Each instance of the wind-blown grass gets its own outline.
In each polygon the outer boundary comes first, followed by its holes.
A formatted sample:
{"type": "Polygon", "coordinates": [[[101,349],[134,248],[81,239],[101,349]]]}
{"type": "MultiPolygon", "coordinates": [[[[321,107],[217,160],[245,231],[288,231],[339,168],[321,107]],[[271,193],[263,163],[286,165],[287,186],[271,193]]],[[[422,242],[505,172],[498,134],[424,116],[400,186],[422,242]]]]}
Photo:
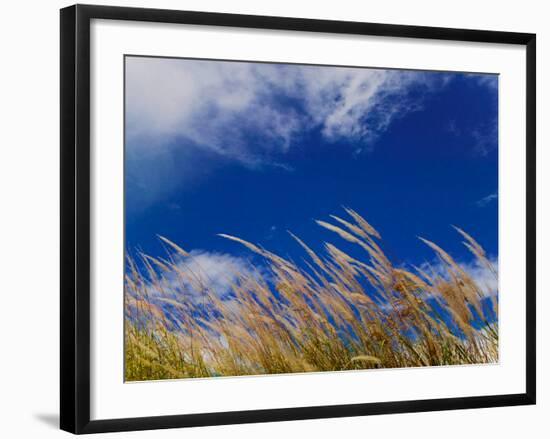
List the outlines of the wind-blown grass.
{"type": "MultiPolygon", "coordinates": [[[[335,233],[340,238],[361,248],[364,258],[352,257],[331,243],[324,243],[325,255],[318,255],[299,238],[291,234],[309,258],[301,265],[285,259],[259,246],[230,235],[219,235],[242,245],[263,259],[262,270],[250,270],[233,273],[230,292],[222,297],[209,286],[207,275],[199,269],[191,270],[180,262],[191,256],[170,240],[160,237],[169,248],[167,258],[155,258],[141,254],[139,263],[128,257],[125,285],[125,376],[128,381],[157,379],[285,373],[489,363],[498,361],[497,297],[487,293],[466,270],[435,243],[422,239],[434,252],[439,261],[437,270],[415,267],[407,269],[393,265],[380,246],[380,234],[354,210],[346,209],[349,219],[332,216],[333,223],[317,221],[318,225],[335,233]]],[[[456,228],[478,263],[497,276],[496,271],[480,245],[468,233],[456,228]]]]}

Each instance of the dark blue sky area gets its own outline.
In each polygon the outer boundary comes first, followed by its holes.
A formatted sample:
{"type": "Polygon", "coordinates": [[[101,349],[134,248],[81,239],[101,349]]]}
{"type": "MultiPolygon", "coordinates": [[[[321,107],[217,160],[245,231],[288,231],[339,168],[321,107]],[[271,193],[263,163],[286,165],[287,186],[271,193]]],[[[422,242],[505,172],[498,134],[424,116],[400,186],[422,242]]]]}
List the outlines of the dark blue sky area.
{"type": "MultiPolygon", "coordinates": [[[[237,244],[217,237],[216,233],[227,233],[260,244],[277,253],[297,259],[305,255],[285,231],[290,230],[316,249],[320,249],[323,241],[330,240],[348,251],[350,247],[337,236],[316,226],[314,219],[328,220],[331,213],[346,218],[342,206],[350,207],[365,217],[383,236],[383,248],[395,263],[419,263],[432,260],[434,254],[416,238],[421,236],[434,241],[460,260],[467,261],[470,257],[462,245],[460,237],[450,226],[457,225],[475,237],[492,257],[498,254],[498,206],[497,89],[475,75],[455,74],[445,84],[427,92],[423,86],[411,84],[405,92],[408,99],[418,99],[419,108],[405,110],[368,140],[355,136],[326,139],[321,124],[300,132],[288,148],[269,152],[269,157],[284,166],[251,166],[229,156],[191,146],[195,152],[194,163],[205,170],[191,183],[174,184],[138,209],[131,207],[140,201],[140,193],[134,184],[127,184],[126,246],[130,251],[138,247],[150,255],[161,255],[165,253],[156,235],[166,236],[187,250],[199,249],[245,256],[250,254],[237,244]]],[[[184,173],[191,143],[184,135],[167,139],[169,160],[184,173]]],[[[139,136],[127,144],[126,174],[135,179],[140,167],[133,167],[131,149],[140,143],[139,136]]],[[[289,99],[281,104],[281,98],[276,105],[286,105],[299,112],[300,106],[289,99]]],[[[155,172],[155,154],[149,158],[149,172],[155,172]]],[[[398,94],[383,103],[387,107],[401,98],[398,94]]],[[[251,144],[259,141],[253,133],[246,133],[251,144]]],[[[361,123],[369,123],[366,115],[357,119],[361,123]]]]}

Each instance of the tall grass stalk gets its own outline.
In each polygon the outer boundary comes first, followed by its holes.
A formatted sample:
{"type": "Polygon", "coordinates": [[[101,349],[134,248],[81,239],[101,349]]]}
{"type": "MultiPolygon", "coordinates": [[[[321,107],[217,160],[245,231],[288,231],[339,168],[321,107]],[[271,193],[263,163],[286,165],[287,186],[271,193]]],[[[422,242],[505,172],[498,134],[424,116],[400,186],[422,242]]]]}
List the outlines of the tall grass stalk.
{"type": "MultiPolygon", "coordinates": [[[[332,216],[332,222],[317,221],[318,225],[334,233],[341,239],[357,246],[363,254],[361,258],[353,257],[331,243],[324,243],[325,254],[319,255],[297,236],[290,234],[303,249],[308,258],[301,265],[283,258],[259,246],[230,235],[219,235],[243,246],[263,259],[263,269],[232,273],[231,292],[222,297],[211,286],[206,272],[181,264],[191,255],[167,238],[161,237],[168,249],[166,258],[155,258],[140,253],[138,261],[128,257],[125,284],[125,376],[128,381],[199,377],[432,366],[497,362],[498,358],[497,300],[495,296],[488,297],[483,287],[445,251],[434,243],[423,239],[439,260],[438,269],[414,268],[408,269],[393,265],[382,249],[379,234],[366,220],[353,210],[347,209],[348,219],[332,216]]],[[[496,271],[480,245],[464,231],[457,229],[474,258],[496,276],[496,271]]]]}

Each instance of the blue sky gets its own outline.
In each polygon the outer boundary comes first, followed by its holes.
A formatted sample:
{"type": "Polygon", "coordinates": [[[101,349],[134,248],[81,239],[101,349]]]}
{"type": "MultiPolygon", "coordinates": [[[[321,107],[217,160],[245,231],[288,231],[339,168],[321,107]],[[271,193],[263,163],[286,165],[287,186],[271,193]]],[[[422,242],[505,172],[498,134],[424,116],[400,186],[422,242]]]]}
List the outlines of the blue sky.
{"type": "Polygon", "coordinates": [[[237,244],[216,236],[222,232],[258,243],[279,254],[299,260],[304,254],[286,231],[290,230],[317,250],[328,239],[349,250],[336,236],[314,224],[314,219],[326,220],[330,214],[344,215],[342,206],[351,207],[373,224],[382,235],[384,249],[395,264],[432,262],[434,254],[416,238],[420,236],[436,242],[465,264],[471,259],[451,225],[458,225],[476,238],[494,259],[498,252],[498,79],[496,75],[250,63],[156,58],[126,57],[126,139],[125,152],[126,248],[131,251],[138,248],[151,255],[165,254],[157,233],[181,245],[218,273],[252,257],[237,244]]]}

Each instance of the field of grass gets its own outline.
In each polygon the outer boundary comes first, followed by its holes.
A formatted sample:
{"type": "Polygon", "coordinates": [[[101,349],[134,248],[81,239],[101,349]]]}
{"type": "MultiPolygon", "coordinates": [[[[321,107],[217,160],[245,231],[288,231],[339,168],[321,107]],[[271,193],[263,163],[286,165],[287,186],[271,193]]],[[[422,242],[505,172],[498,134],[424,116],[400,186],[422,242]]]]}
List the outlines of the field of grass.
{"type": "MultiPolygon", "coordinates": [[[[140,253],[138,261],[128,258],[125,283],[125,377],[127,381],[196,377],[227,376],[362,369],[489,363],[498,361],[498,304],[496,295],[488,296],[472,275],[436,244],[423,239],[419,244],[430,246],[439,261],[436,268],[418,267],[405,268],[393,264],[382,251],[380,234],[355,211],[346,208],[347,219],[332,216],[332,222],[317,221],[318,225],[333,232],[337,240],[344,240],[359,247],[365,257],[355,258],[339,249],[336,243],[324,243],[324,255],[317,254],[296,236],[292,235],[308,257],[298,265],[259,246],[229,235],[219,235],[244,246],[263,260],[262,269],[233,273],[232,293],[221,296],[209,286],[207,275],[199,269],[190,270],[180,263],[190,256],[187,252],[166,238],[161,238],[170,250],[165,258],[154,258],[140,253]]],[[[481,246],[461,229],[455,229],[479,264],[497,276],[496,272],[481,246]]]]}

